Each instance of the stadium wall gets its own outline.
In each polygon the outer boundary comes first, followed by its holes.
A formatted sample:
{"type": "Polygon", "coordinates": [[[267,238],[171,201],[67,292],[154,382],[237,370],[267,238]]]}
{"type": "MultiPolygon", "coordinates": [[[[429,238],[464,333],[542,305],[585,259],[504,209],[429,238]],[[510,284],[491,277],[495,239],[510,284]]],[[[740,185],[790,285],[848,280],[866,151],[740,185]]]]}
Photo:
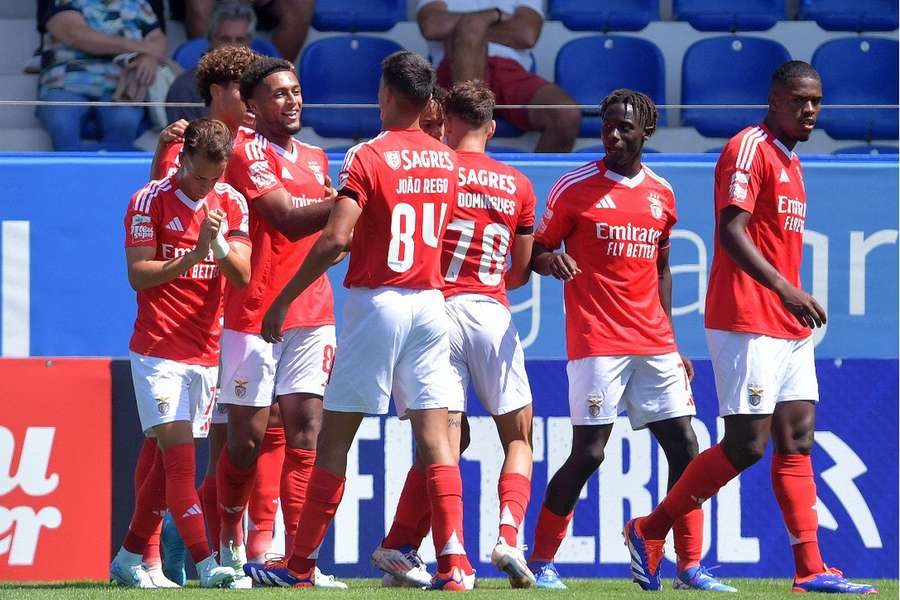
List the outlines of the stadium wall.
{"type": "MultiPolygon", "coordinates": [[[[0,401],[0,580],[103,578],[111,547],[118,546],[131,513],[133,468],[140,436],[127,361],[70,357],[125,357],[135,305],[125,274],[122,221],[129,195],[143,183],[150,163],[146,155],[95,157],[54,154],[0,157],[0,290],[0,401]],[[47,568],[58,552],[76,542],[82,559],[65,575],[47,568]]],[[[855,577],[897,577],[898,481],[898,175],[896,158],[851,161],[825,157],[804,159],[809,204],[803,282],[829,310],[828,328],[817,333],[817,367],[822,396],[814,461],[818,474],[820,532],[826,560],[855,577]]],[[[632,432],[624,419],[616,426],[601,473],[590,481],[576,509],[573,527],[557,558],[563,577],[626,577],[628,558],[620,536],[621,523],[630,515],[646,512],[664,494],[666,462],[646,431],[632,432]]],[[[711,185],[715,157],[663,155],[648,157],[648,164],[675,187],[680,222],[672,246],[676,332],[683,352],[699,359],[693,388],[700,418],[694,424],[703,448],[722,434],[702,330],[702,311],[712,247],[711,185]]],[[[349,460],[346,497],[320,555],[323,567],[343,576],[374,576],[368,557],[389,524],[412,454],[410,426],[390,416],[366,419],[349,460]]],[[[522,531],[530,544],[546,480],[564,460],[570,445],[560,285],[553,280],[533,278],[532,283],[512,295],[517,324],[527,345],[528,369],[536,399],[534,496],[522,531]]],[[[706,563],[722,565],[723,576],[788,577],[791,573],[790,552],[769,482],[766,459],[707,503],[706,563]]],[[[465,486],[467,547],[480,574],[497,575],[487,559],[497,532],[496,480],[502,454],[489,419],[475,399],[470,402],[473,443],[462,464],[465,486]]],[[[509,158],[533,180],[540,204],[557,177],[589,158],[521,156],[509,158]]],[[[332,274],[339,308],[343,297],[340,268],[332,274]]],[[[341,157],[332,155],[332,178],[341,157]]],[[[423,555],[433,554],[426,540],[423,555]]]]}

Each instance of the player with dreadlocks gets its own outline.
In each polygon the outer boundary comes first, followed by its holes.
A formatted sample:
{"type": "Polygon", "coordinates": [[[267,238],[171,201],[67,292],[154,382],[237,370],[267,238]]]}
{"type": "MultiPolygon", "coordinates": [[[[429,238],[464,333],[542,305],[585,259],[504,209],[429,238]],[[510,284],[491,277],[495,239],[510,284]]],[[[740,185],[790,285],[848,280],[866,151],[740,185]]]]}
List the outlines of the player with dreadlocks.
{"type": "MultiPolygon", "coordinates": [[[[676,221],[674,194],[670,185],[641,162],[643,144],[656,131],[657,111],[652,99],[641,93],[619,88],[606,97],[601,105],[602,139],[606,153],[602,161],[589,163],[561,177],[552,189],[535,239],[531,266],[536,273],[564,281],[570,413],[574,432],[570,455],[549,482],[536,529],[534,548],[528,564],[537,577],[537,587],[564,589],[552,561],[568,530],[581,490],[600,465],[621,404],[626,408],[633,429],[648,428],[662,447],[669,465],[669,486],[673,485],[699,448],[691,423],[695,410],[689,382],[693,375],[692,364],[677,351],[671,320],[671,274],[669,266],[670,232],[676,221]]],[[[713,578],[700,564],[704,515],[699,507],[675,523],[675,542],[679,565],[675,586],[702,590],[736,591],[713,578]]]]}

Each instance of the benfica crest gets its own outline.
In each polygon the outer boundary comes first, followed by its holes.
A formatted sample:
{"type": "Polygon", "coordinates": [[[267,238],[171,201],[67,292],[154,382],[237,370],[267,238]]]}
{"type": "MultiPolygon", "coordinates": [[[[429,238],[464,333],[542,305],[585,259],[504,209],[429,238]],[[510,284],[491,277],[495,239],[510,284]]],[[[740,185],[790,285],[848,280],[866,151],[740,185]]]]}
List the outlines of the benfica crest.
{"type": "Polygon", "coordinates": [[[647,197],[649,204],[651,214],[654,218],[659,219],[663,219],[663,210],[660,196],[655,192],[651,192],[647,197]]]}
{"type": "Polygon", "coordinates": [[[387,164],[391,169],[396,170],[400,167],[401,162],[400,153],[399,151],[388,151],[384,153],[385,160],[387,164]]]}

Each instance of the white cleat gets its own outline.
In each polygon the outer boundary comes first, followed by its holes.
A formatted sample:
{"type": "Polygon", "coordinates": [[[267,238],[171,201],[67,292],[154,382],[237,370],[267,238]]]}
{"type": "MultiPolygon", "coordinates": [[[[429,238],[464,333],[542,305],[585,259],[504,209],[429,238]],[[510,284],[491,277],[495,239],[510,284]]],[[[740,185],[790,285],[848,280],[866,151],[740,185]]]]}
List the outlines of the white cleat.
{"type": "Polygon", "coordinates": [[[516,588],[530,588],[534,586],[536,582],[535,576],[528,566],[523,552],[520,548],[508,545],[503,539],[499,539],[492,552],[491,561],[498,569],[504,572],[508,575],[511,587],[516,588]]]}
{"type": "Polygon", "coordinates": [[[215,558],[215,552],[208,557],[195,565],[200,579],[200,586],[203,588],[225,588],[230,587],[236,578],[236,574],[233,568],[218,565],[215,558]]]}
{"type": "MultiPolygon", "coordinates": [[[[393,578],[391,587],[425,587],[431,584],[431,576],[415,549],[410,549],[405,552],[399,550],[386,548],[379,546],[373,553],[371,561],[374,566],[393,578]]],[[[383,579],[383,586],[388,587],[383,579]]]]}
{"type": "Polygon", "coordinates": [[[317,565],[315,568],[314,581],[314,586],[319,588],[342,589],[348,589],[348,585],[336,579],[334,575],[327,575],[321,572],[317,565]]]}
{"type": "Polygon", "coordinates": [[[145,564],[143,566],[155,587],[160,588],[180,588],[181,586],[166,577],[160,564],[156,563],[152,564],[145,564]]]}
{"type": "Polygon", "coordinates": [[[233,580],[227,587],[230,589],[252,589],[253,585],[252,579],[244,574],[243,567],[247,562],[246,557],[246,551],[244,545],[236,545],[230,542],[227,546],[221,546],[220,549],[221,566],[225,567],[229,567],[234,571],[235,575],[233,580]]]}
{"type": "Polygon", "coordinates": [[[128,587],[150,589],[158,587],[152,581],[150,576],[144,568],[140,561],[140,555],[129,553],[126,554],[137,557],[137,562],[130,562],[123,558],[122,554],[125,550],[120,550],[110,565],[109,576],[111,581],[121,586],[128,587]]]}

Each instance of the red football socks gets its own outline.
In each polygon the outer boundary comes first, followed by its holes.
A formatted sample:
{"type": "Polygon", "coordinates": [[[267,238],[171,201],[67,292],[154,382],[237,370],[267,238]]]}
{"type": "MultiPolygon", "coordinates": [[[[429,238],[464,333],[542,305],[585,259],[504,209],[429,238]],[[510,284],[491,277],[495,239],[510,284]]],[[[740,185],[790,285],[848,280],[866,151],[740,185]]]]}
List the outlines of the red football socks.
{"type": "Polygon", "coordinates": [[[171,447],[162,453],[165,470],[166,486],[165,499],[177,529],[194,562],[197,563],[209,557],[211,553],[206,537],[205,522],[195,487],[195,448],[192,442],[171,447]]]}
{"type": "MultiPolygon", "coordinates": [[[[158,447],[155,437],[145,437],[140,451],[135,469],[134,484],[134,496],[136,500],[139,494],[140,487],[146,479],[153,465],[158,447]]],[[[147,541],[145,549],[143,553],[143,562],[146,564],[161,564],[160,543],[161,523],[147,541]]]]}
{"type": "Polygon", "coordinates": [[[798,454],[781,454],[775,453],[772,458],[771,477],[774,492],[788,530],[795,562],[797,578],[801,578],[824,572],[825,566],[819,550],[817,538],[818,516],[815,507],[817,501],[814,474],[810,456],[798,454]]]}
{"type": "Polygon", "coordinates": [[[286,447],[282,466],[280,472],[280,491],[285,531],[285,547],[288,552],[293,545],[293,540],[302,509],[308,494],[308,488],[316,457],[316,451],[296,448],[286,447]]]}
{"type": "Polygon", "coordinates": [[[389,532],[382,542],[383,548],[398,549],[408,546],[417,549],[430,528],[431,524],[431,510],[428,492],[426,473],[413,465],[408,472],[397,506],[394,520],[389,532]],[[424,532],[420,531],[424,525],[424,532]]]}
{"type": "Polygon", "coordinates": [[[198,491],[198,495],[200,499],[206,521],[209,541],[214,550],[218,550],[220,536],[220,521],[218,509],[216,483],[216,479],[213,474],[207,473],[198,491]]]}
{"type": "Polygon", "coordinates": [[[157,450],[154,450],[152,466],[142,482],[135,500],[135,507],[131,523],[123,544],[125,550],[137,554],[143,554],[152,535],[159,530],[163,515],[166,509],[166,480],[162,454],[157,450]]]}
{"type": "Polygon", "coordinates": [[[275,515],[277,511],[280,489],[280,479],[284,460],[285,444],[284,428],[280,427],[272,427],[266,429],[257,460],[257,473],[248,504],[249,525],[246,543],[247,556],[251,558],[262,557],[271,548],[275,515]]]}
{"type": "Polygon", "coordinates": [[[701,560],[702,554],[704,515],[702,508],[698,507],[675,519],[673,528],[674,543],[677,559],[677,568],[679,572],[698,566],[701,560]]]}
{"type": "Polygon", "coordinates": [[[516,473],[508,473],[500,476],[498,483],[498,493],[500,505],[500,517],[499,534],[509,546],[517,547],[518,531],[524,518],[528,503],[530,499],[531,483],[529,477],[516,473]]]}
{"type": "Polygon", "coordinates": [[[216,482],[217,488],[218,511],[220,519],[220,543],[242,545],[244,541],[242,522],[243,513],[248,501],[257,471],[255,462],[246,469],[240,469],[233,465],[226,447],[220,454],[217,466],[216,482]]]}
{"type": "Polygon", "coordinates": [[[716,494],[718,490],[739,474],[727,457],[719,444],[703,452],[693,459],[664,499],[651,514],[639,522],[639,531],[645,538],[653,540],[662,540],[672,528],[676,519],[702,505],[705,500],[716,494]]]}
{"type": "Polygon", "coordinates": [[[445,573],[455,566],[468,573],[472,571],[465,557],[463,525],[462,483],[458,465],[429,465],[427,472],[427,483],[431,508],[433,537],[437,559],[439,572],[445,573]]]}
{"type": "Polygon", "coordinates": [[[292,554],[288,562],[288,568],[296,574],[305,574],[315,566],[319,548],[333,519],[343,494],[345,479],[323,469],[313,467],[308,487],[306,500],[302,507],[297,530],[302,531],[303,535],[295,537],[292,554]]]}
{"type": "Polygon", "coordinates": [[[564,516],[558,515],[549,510],[546,505],[542,505],[537,525],[535,531],[534,548],[528,562],[552,562],[559,547],[565,536],[573,516],[572,512],[564,516]]]}

